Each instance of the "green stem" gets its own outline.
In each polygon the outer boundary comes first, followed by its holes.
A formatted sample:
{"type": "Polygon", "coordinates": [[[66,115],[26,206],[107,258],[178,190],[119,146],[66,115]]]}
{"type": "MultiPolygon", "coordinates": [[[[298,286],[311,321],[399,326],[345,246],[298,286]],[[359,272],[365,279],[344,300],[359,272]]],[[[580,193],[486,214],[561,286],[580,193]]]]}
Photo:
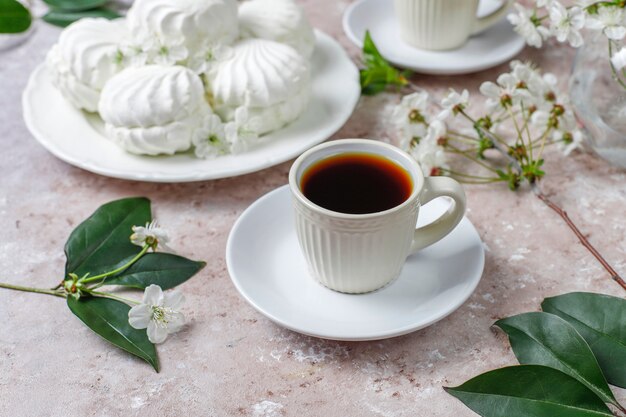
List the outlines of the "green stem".
{"type": "Polygon", "coordinates": [[[114,275],[123,271],[131,266],[144,255],[151,246],[149,245],[144,245],[141,251],[132,259],[124,265],[112,271],[97,275],[92,277],[81,279],[78,281],[83,283],[87,283],[95,281],[100,280],[109,276],[114,275]]]}
{"type": "Polygon", "coordinates": [[[448,132],[449,136],[456,136],[456,140],[464,139],[469,143],[474,143],[478,142],[478,139],[469,135],[463,134],[458,132],[454,130],[449,129],[448,132]]]}
{"type": "Polygon", "coordinates": [[[127,298],[110,293],[95,291],[87,289],[83,291],[85,291],[95,296],[112,299],[133,305],[137,305],[141,303],[136,300],[127,298]]]}
{"type": "Polygon", "coordinates": [[[536,166],[541,158],[543,152],[546,144],[547,138],[548,133],[552,131],[552,127],[548,127],[544,133],[541,138],[541,146],[537,158],[534,162],[535,166],[536,166]]]}
{"type": "Polygon", "coordinates": [[[479,180],[488,181],[490,182],[494,180],[500,180],[500,178],[479,176],[468,174],[462,173],[455,171],[449,169],[441,168],[441,170],[450,174],[450,175],[464,177],[479,180]]]}
{"type": "Polygon", "coordinates": [[[12,284],[0,283],[0,288],[4,288],[14,290],[26,292],[30,292],[34,293],[51,295],[60,297],[64,298],[66,297],[63,292],[47,289],[29,287],[13,285],[12,284]]]}
{"type": "Polygon", "coordinates": [[[446,144],[446,149],[448,152],[455,153],[461,155],[478,164],[490,171],[494,172],[496,174],[497,170],[483,162],[478,160],[478,159],[471,155],[466,151],[464,151],[450,144],[446,144]]]}

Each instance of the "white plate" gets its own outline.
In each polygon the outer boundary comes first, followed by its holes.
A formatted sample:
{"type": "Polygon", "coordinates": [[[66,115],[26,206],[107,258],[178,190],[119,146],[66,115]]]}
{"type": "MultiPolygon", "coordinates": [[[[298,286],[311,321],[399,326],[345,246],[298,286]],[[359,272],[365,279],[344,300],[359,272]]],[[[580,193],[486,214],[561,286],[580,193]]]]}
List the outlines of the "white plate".
{"type": "MultiPolygon", "coordinates": [[[[226,260],[231,279],[240,293],[254,308],[274,322],[289,329],[305,334],[322,338],[351,341],[381,339],[401,335],[426,327],[440,320],[461,306],[473,292],[480,280],[484,264],[484,252],[480,237],[467,217],[444,239],[410,257],[398,279],[382,289],[372,293],[353,295],[339,293],[326,288],[309,276],[305,260],[298,244],[292,212],[291,194],[288,186],[283,186],[263,196],[249,207],[236,222],[229,236],[226,252],[226,260]]],[[[419,225],[433,220],[448,208],[445,199],[438,199],[421,208],[419,225]]]]}
{"type": "MultiPolygon", "coordinates": [[[[431,51],[418,49],[407,44],[400,37],[399,28],[394,15],[393,2],[389,0],[358,0],[345,11],[343,18],[343,29],[352,42],[361,48],[366,30],[370,31],[371,36],[383,56],[396,65],[426,74],[460,74],[476,72],[498,65],[509,60],[520,52],[524,47],[526,41],[513,31],[512,27],[504,18],[493,26],[478,35],[471,37],[465,45],[458,49],[449,51],[431,51]]],[[[499,7],[501,2],[497,0],[481,0],[478,13],[479,16],[485,15],[499,7]]]]}
{"type": "Polygon", "coordinates": [[[156,182],[181,182],[207,180],[235,176],[260,170],[283,162],[293,158],[309,148],[329,138],[349,119],[360,97],[359,72],[343,49],[334,39],[317,30],[316,48],[312,60],[312,97],[309,106],[297,120],[283,129],[264,136],[265,140],[245,153],[225,156],[212,160],[197,159],[190,153],[156,157],[132,155],[124,151],[104,136],[102,120],[96,115],[85,113],[72,107],[52,84],[50,76],[44,65],[39,66],[32,74],[23,95],[23,106],[25,122],[34,137],[50,152],[65,162],[98,174],[125,179],[156,182]]]}

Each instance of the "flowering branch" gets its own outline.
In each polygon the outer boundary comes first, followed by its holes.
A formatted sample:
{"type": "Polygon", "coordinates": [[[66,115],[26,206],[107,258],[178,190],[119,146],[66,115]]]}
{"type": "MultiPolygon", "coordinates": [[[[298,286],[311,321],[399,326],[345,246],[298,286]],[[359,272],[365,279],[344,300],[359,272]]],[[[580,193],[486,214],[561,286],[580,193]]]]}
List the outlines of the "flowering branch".
{"type": "Polygon", "coordinates": [[[197,262],[169,253],[165,253],[157,250],[167,249],[168,235],[151,217],[149,200],[142,198],[128,198],[105,204],[72,232],[65,246],[67,261],[64,281],[52,289],[44,289],[0,283],[0,288],[50,295],[66,299],[67,305],[76,316],[95,332],[113,344],[147,361],[158,371],[158,361],[154,344],[162,343],[168,335],[180,329],[184,322],[184,316],[179,310],[185,298],[178,291],[162,292],[184,282],[204,267],[205,262],[197,262]],[[98,289],[112,285],[145,289],[142,301],[98,289]],[[90,277],[90,271],[98,272],[90,277]],[[102,266],[111,265],[110,269],[102,266]],[[122,266],[114,267],[122,262],[122,266]]]}
{"type": "MultiPolygon", "coordinates": [[[[407,80],[401,83],[404,90],[411,90],[394,110],[392,120],[398,130],[399,146],[405,149],[420,163],[425,175],[448,175],[465,184],[489,184],[505,182],[512,191],[518,190],[525,182],[540,200],[559,215],[580,241],[619,285],[626,291],[626,282],[596,249],[562,209],[541,191],[539,183],[546,173],[542,170],[544,150],[550,146],[559,146],[566,156],[581,146],[583,135],[578,126],[573,112],[569,107],[569,98],[557,90],[557,78],[551,74],[542,74],[531,65],[515,61],[511,63],[511,72],[500,75],[495,82],[485,82],[480,87],[480,92],[486,99],[486,111],[476,118],[469,113],[470,99],[467,89],[460,93],[452,90],[441,100],[437,115],[429,114],[430,105],[428,93],[407,80]],[[449,166],[448,155],[469,160],[483,172],[466,172],[449,166]],[[469,128],[452,126],[450,120],[457,117],[463,122],[469,123],[469,128]]],[[[379,79],[375,91],[385,91],[384,79],[379,79]]],[[[397,90],[401,79],[397,78],[388,84],[397,90]]],[[[389,65],[380,55],[374,65],[389,65]]],[[[376,50],[367,33],[369,51],[376,50]]],[[[367,73],[370,69],[366,66],[360,73],[367,73]]]]}
{"type": "Polygon", "coordinates": [[[557,0],[535,0],[530,8],[519,3],[515,4],[516,12],[507,17],[514,26],[515,31],[523,37],[529,45],[539,48],[543,45],[543,41],[553,36],[560,42],[567,42],[573,47],[577,48],[583,45],[582,29],[586,28],[600,33],[608,39],[608,58],[614,79],[626,90],[626,47],[618,44],[626,38],[626,0],[607,0],[603,1],[583,0],[577,0],[575,5],[566,7],[557,0]]]}

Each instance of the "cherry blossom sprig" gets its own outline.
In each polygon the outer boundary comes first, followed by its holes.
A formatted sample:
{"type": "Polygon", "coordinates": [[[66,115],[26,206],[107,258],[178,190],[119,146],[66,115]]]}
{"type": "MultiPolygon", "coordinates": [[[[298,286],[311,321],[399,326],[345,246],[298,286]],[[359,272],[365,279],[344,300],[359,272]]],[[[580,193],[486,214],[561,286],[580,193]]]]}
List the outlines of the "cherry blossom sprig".
{"type": "Polygon", "coordinates": [[[430,113],[429,95],[413,83],[407,73],[397,70],[381,55],[367,31],[363,49],[364,58],[361,64],[361,86],[364,94],[374,94],[385,91],[401,92],[411,90],[394,110],[393,120],[400,137],[400,146],[408,150],[421,165],[426,175],[451,175],[466,183],[483,184],[506,182],[511,190],[517,190],[526,182],[538,199],[560,216],[586,249],[594,256],[616,283],[626,290],[626,282],[591,243],[584,233],[578,228],[565,211],[542,192],[539,183],[546,173],[542,169],[544,148],[553,145],[560,146],[567,155],[581,144],[582,134],[577,127],[566,96],[557,91],[557,80],[553,75],[543,74],[528,64],[512,62],[512,72],[500,75],[495,82],[486,82],[479,88],[486,101],[487,112],[472,116],[469,93],[452,91],[441,100],[439,111],[430,113]],[[471,160],[484,171],[480,173],[467,173],[450,167],[447,156],[453,154],[471,160]],[[449,122],[453,118],[466,123],[466,128],[449,122]]]}
{"type": "Polygon", "coordinates": [[[557,0],[535,0],[529,8],[520,3],[515,3],[516,13],[509,14],[508,19],[514,26],[515,31],[523,37],[529,45],[540,48],[545,40],[554,37],[560,42],[567,42],[573,47],[577,48],[583,45],[584,41],[581,31],[586,28],[601,33],[607,38],[608,48],[608,60],[614,77],[621,86],[626,89],[626,48],[623,42],[626,37],[626,0],[605,0],[601,1],[587,0],[577,0],[574,5],[567,7],[557,0]]]}
{"type": "Polygon", "coordinates": [[[551,74],[542,74],[530,64],[513,61],[511,65],[511,72],[499,75],[496,82],[486,82],[481,85],[480,91],[486,101],[486,111],[472,116],[469,93],[465,90],[461,93],[451,90],[440,102],[441,111],[429,115],[430,102],[428,93],[421,91],[404,96],[394,112],[394,121],[399,131],[400,143],[421,164],[425,175],[450,175],[464,183],[483,183],[506,182],[511,190],[516,190],[524,182],[532,184],[541,179],[546,173],[542,170],[544,149],[552,145],[559,145],[567,155],[581,145],[583,134],[578,128],[567,97],[558,90],[556,77],[551,74]],[[479,175],[462,172],[450,167],[448,154],[458,155],[470,160],[481,167],[484,174],[479,175]],[[457,123],[457,119],[466,124],[457,123]]]}
{"type": "Polygon", "coordinates": [[[58,285],[50,289],[0,283],[0,288],[50,295],[66,299],[69,308],[84,324],[111,343],[149,362],[158,372],[159,366],[154,344],[163,343],[168,335],[180,329],[184,323],[184,315],[179,311],[185,297],[176,289],[165,293],[162,289],[171,289],[189,279],[205,266],[204,262],[193,261],[174,254],[167,245],[169,237],[166,231],[151,218],[150,201],[144,198],[127,198],[105,204],[72,232],[65,246],[67,260],[64,277],[58,285]],[[115,291],[101,289],[112,286],[146,290],[141,301],[121,295],[115,291]]]}

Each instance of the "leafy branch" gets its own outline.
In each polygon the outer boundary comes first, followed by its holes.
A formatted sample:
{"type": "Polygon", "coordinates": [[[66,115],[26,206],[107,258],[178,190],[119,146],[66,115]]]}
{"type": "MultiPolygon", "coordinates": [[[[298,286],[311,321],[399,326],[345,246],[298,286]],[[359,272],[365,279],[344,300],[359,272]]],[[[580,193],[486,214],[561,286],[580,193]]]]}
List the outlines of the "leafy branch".
{"type": "Polygon", "coordinates": [[[59,284],[50,289],[38,288],[0,283],[0,288],[55,296],[65,298],[70,311],[92,330],[106,340],[124,350],[147,361],[158,371],[159,367],[154,344],[163,340],[168,333],[163,333],[170,322],[182,318],[175,308],[181,299],[169,300],[177,295],[161,293],[162,289],[171,289],[181,284],[193,276],[205,266],[204,262],[193,261],[171,253],[156,252],[167,243],[167,237],[152,219],[150,201],[145,198],[128,198],[111,202],[102,206],[72,232],[65,246],[66,262],[64,277],[59,284]],[[101,290],[111,285],[145,290],[143,302],[124,297],[114,292],[101,290]],[[142,318],[132,312],[136,305],[148,315],[142,318]],[[136,324],[143,319],[154,323],[147,324],[148,334],[140,330],[147,326],[136,324]],[[134,315],[140,318],[133,322],[134,315]]]}
{"type": "Polygon", "coordinates": [[[626,300],[611,296],[589,293],[571,293],[545,299],[542,304],[543,312],[531,312],[499,320],[494,324],[507,334],[514,353],[520,365],[502,368],[479,375],[459,386],[444,389],[478,414],[485,417],[506,417],[521,415],[532,417],[552,417],[558,415],[584,417],[615,416],[626,415],[626,409],[617,401],[608,384],[626,388],[626,323],[623,319],[626,315],[626,300]],[[613,412],[606,404],[613,406],[617,411],[613,412]]]}

